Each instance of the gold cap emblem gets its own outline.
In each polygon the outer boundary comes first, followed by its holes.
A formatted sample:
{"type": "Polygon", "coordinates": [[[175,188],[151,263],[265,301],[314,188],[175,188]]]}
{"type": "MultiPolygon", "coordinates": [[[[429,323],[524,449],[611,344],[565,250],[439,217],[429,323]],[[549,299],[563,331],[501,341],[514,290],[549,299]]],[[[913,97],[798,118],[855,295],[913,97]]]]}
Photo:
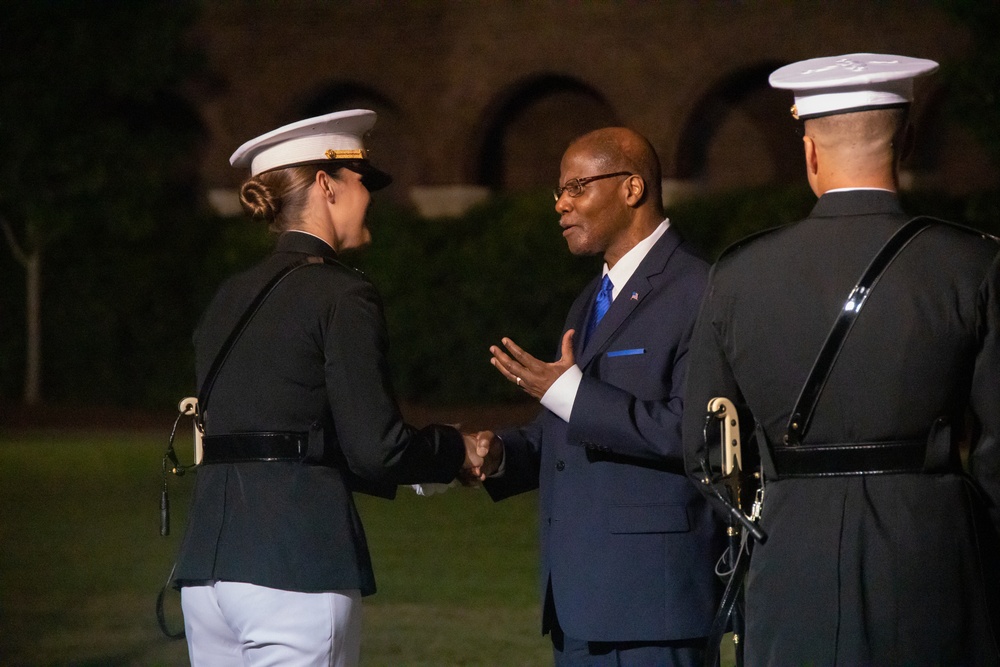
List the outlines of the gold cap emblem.
{"type": "Polygon", "coordinates": [[[326,158],[330,160],[363,159],[367,159],[367,153],[365,149],[357,149],[341,150],[327,149],[325,153],[326,158]]]}
{"type": "Polygon", "coordinates": [[[797,107],[797,105],[793,104],[790,109],[791,114],[793,118],[797,120],[799,117],[797,107]]]}

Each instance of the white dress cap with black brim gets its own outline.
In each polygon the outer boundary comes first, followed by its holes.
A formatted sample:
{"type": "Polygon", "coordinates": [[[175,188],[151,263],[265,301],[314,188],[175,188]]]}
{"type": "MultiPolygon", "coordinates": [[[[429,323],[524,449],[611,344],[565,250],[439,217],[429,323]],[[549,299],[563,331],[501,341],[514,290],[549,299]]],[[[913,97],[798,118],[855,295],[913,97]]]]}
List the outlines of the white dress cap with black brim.
{"type": "Polygon", "coordinates": [[[383,188],[392,182],[391,176],[373,166],[368,159],[368,152],[364,145],[364,136],[375,125],[377,113],[363,108],[336,112],[302,120],[278,128],[245,142],[230,156],[230,162],[233,167],[249,168],[252,176],[276,169],[301,165],[329,163],[333,166],[339,165],[361,174],[365,187],[372,191],[383,188]]]}
{"type": "Polygon", "coordinates": [[[793,116],[803,120],[811,118],[872,109],[905,105],[913,101],[913,79],[931,73],[938,68],[938,63],[932,60],[895,55],[863,53],[836,56],[815,58],[790,64],[780,68],[770,75],[769,82],[772,87],[792,90],[794,94],[793,116]]]}

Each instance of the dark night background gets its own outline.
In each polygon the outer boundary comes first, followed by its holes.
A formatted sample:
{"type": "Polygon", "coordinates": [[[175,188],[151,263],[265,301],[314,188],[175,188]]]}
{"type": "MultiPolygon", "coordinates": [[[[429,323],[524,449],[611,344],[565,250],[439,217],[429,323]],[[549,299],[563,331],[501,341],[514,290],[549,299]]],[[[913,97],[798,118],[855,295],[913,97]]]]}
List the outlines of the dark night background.
{"type": "MultiPolygon", "coordinates": [[[[416,118],[408,135],[403,103],[358,84],[303,88],[292,101],[263,99],[243,116],[228,114],[225,100],[247,96],[253,77],[268,74],[258,63],[319,57],[306,43],[289,53],[248,54],[259,69],[247,72],[221,56],[228,37],[258,30],[280,40],[282,8],[290,6],[289,23],[326,34],[335,54],[340,30],[359,31],[373,52],[399,22],[417,17],[454,31],[409,35],[414,45],[473,38],[478,48],[518,51],[519,46],[476,19],[490,4],[424,2],[401,18],[392,3],[174,2],[3,2],[0,31],[0,347],[0,423],[24,412],[23,405],[171,410],[181,396],[194,393],[190,336],[200,312],[222,278],[259,258],[272,243],[262,230],[210,203],[210,193],[235,189],[239,178],[223,161],[239,142],[285,122],[358,103],[380,109],[374,139],[398,178],[392,194],[377,197],[370,215],[375,243],[351,261],[367,272],[385,297],[398,390],[414,403],[483,403],[518,399],[489,366],[487,346],[507,334],[541,357],[554,352],[565,309],[580,287],[599,269],[597,258],[570,258],[558,233],[548,188],[555,184],[560,150],[573,135],[610,122],[628,123],[654,138],[671,184],[710,184],[667,203],[673,222],[710,256],[747,232],[800,218],[814,201],[799,172],[798,140],[785,114],[790,101],[761,85],[771,68],[784,62],[779,29],[773,53],[760,46],[718,55],[735,63],[726,77],[690,34],[684,45],[656,47],[688,63],[682,69],[697,88],[699,67],[713,72],[718,93],[707,92],[684,127],[659,127],[643,116],[643,99],[615,98],[592,83],[603,75],[629,90],[629,75],[643,76],[643,58],[659,57],[642,43],[630,48],[628,22],[607,23],[605,13],[694,17],[700,8],[719,21],[807,7],[807,3],[549,3],[526,8],[526,23],[508,5],[497,19],[547,39],[575,19],[583,26],[601,22],[629,59],[620,61],[589,51],[566,56],[588,75],[579,77],[553,54],[524,55],[534,73],[494,99],[484,120],[463,124],[478,131],[477,156],[456,166],[440,155],[453,147],[419,139],[449,117],[416,118]],[[738,144],[718,158],[720,132],[751,141],[738,114],[788,135],[764,140],[777,154],[764,178],[739,160],[746,147],[738,144]],[[406,194],[461,181],[487,194],[450,215],[426,215],[406,194]],[[26,329],[32,261],[38,269],[40,333],[26,329]],[[26,388],[30,335],[40,339],[40,380],[33,392],[26,388]]],[[[926,149],[915,157],[914,173],[952,176],[919,180],[903,194],[908,207],[998,232],[1000,141],[997,101],[1000,57],[994,30],[1000,21],[997,2],[871,2],[873,14],[912,15],[916,30],[932,34],[937,19],[962,40],[949,47],[919,129],[926,149]],[[960,131],[965,143],[942,139],[945,130],[931,121],[960,131]]],[[[829,39],[804,56],[905,46],[899,39],[860,48],[865,36],[846,36],[835,9],[825,8],[829,39]]],[[[432,46],[422,62],[393,61],[400,90],[427,97],[419,72],[437,66],[432,46]]],[[[474,98],[490,73],[463,72],[452,59],[448,80],[474,98]]],[[[323,54],[337,81],[358,81],[366,72],[343,73],[323,54]]],[[[661,95],[684,86],[671,80],[661,95]]]]}

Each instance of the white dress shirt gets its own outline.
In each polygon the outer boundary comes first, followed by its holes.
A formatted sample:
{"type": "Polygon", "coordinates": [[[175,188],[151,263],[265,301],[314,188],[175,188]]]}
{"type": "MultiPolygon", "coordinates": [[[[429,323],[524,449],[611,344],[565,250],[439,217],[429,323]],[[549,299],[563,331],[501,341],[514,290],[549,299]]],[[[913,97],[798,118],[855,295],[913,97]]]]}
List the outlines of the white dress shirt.
{"type": "MultiPolygon", "coordinates": [[[[669,227],[669,219],[664,219],[651,234],[637,244],[622,257],[610,270],[605,262],[602,275],[608,275],[612,283],[612,303],[652,247],[669,227]]],[[[583,375],[581,370],[575,363],[565,371],[550,387],[540,400],[542,405],[568,423],[583,375]]],[[[582,332],[576,332],[578,337],[582,332]]]]}
{"type": "MultiPolygon", "coordinates": [[[[652,247],[669,227],[669,219],[664,219],[653,232],[630,250],[610,269],[605,262],[602,275],[609,275],[613,286],[612,293],[612,303],[652,247]]],[[[567,369],[550,387],[540,400],[541,404],[568,423],[579,387],[583,376],[580,368],[574,364],[567,369]]],[[[456,486],[458,482],[453,482],[449,485],[441,484],[419,484],[411,486],[419,495],[427,496],[443,492],[451,486],[456,486]]],[[[491,477],[500,477],[505,473],[505,457],[501,461],[499,468],[491,477]]]]}

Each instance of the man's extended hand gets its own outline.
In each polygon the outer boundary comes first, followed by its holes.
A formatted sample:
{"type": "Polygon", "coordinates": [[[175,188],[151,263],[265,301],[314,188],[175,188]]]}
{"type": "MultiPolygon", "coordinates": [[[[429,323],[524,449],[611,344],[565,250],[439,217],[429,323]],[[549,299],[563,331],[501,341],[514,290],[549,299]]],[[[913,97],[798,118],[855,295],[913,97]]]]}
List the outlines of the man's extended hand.
{"type": "Polygon", "coordinates": [[[484,458],[488,452],[488,445],[484,446],[479,442],[478,434],[467,433],[463,433],[462,436],[465,447],[465,460],[461,469],[459,472],[458,477],[463,484],[467,484],[467,480],[480,480],[484,478],[482,471],[482,467],[484,462],[484,458]]]}
{"type": "Polygon", "coordinates": [[[507,349],[506,353],[497,346],[490,346],[493,357],[490,362],[508,379],[536,399],[540,399],[557,379],[571,366],[575,363],[573,352],[573,339],[575,331],[571,329],[563,335],[560,359],[552,363],[545,363],[529,354],[508,338],[503,338],[502,343],[507,349]]]}
{"type": "Polygon", "coordinates": [[[466,486],[475,486],[497,471],[503,460],[503,442],[491,431],[482,431],[472,434],[463,434],[468,449],[470,440],[474,444],[475,454],[481,461],[480,466],[468,468],[463,467],[458,478],[461,483],[466,486]]]}

